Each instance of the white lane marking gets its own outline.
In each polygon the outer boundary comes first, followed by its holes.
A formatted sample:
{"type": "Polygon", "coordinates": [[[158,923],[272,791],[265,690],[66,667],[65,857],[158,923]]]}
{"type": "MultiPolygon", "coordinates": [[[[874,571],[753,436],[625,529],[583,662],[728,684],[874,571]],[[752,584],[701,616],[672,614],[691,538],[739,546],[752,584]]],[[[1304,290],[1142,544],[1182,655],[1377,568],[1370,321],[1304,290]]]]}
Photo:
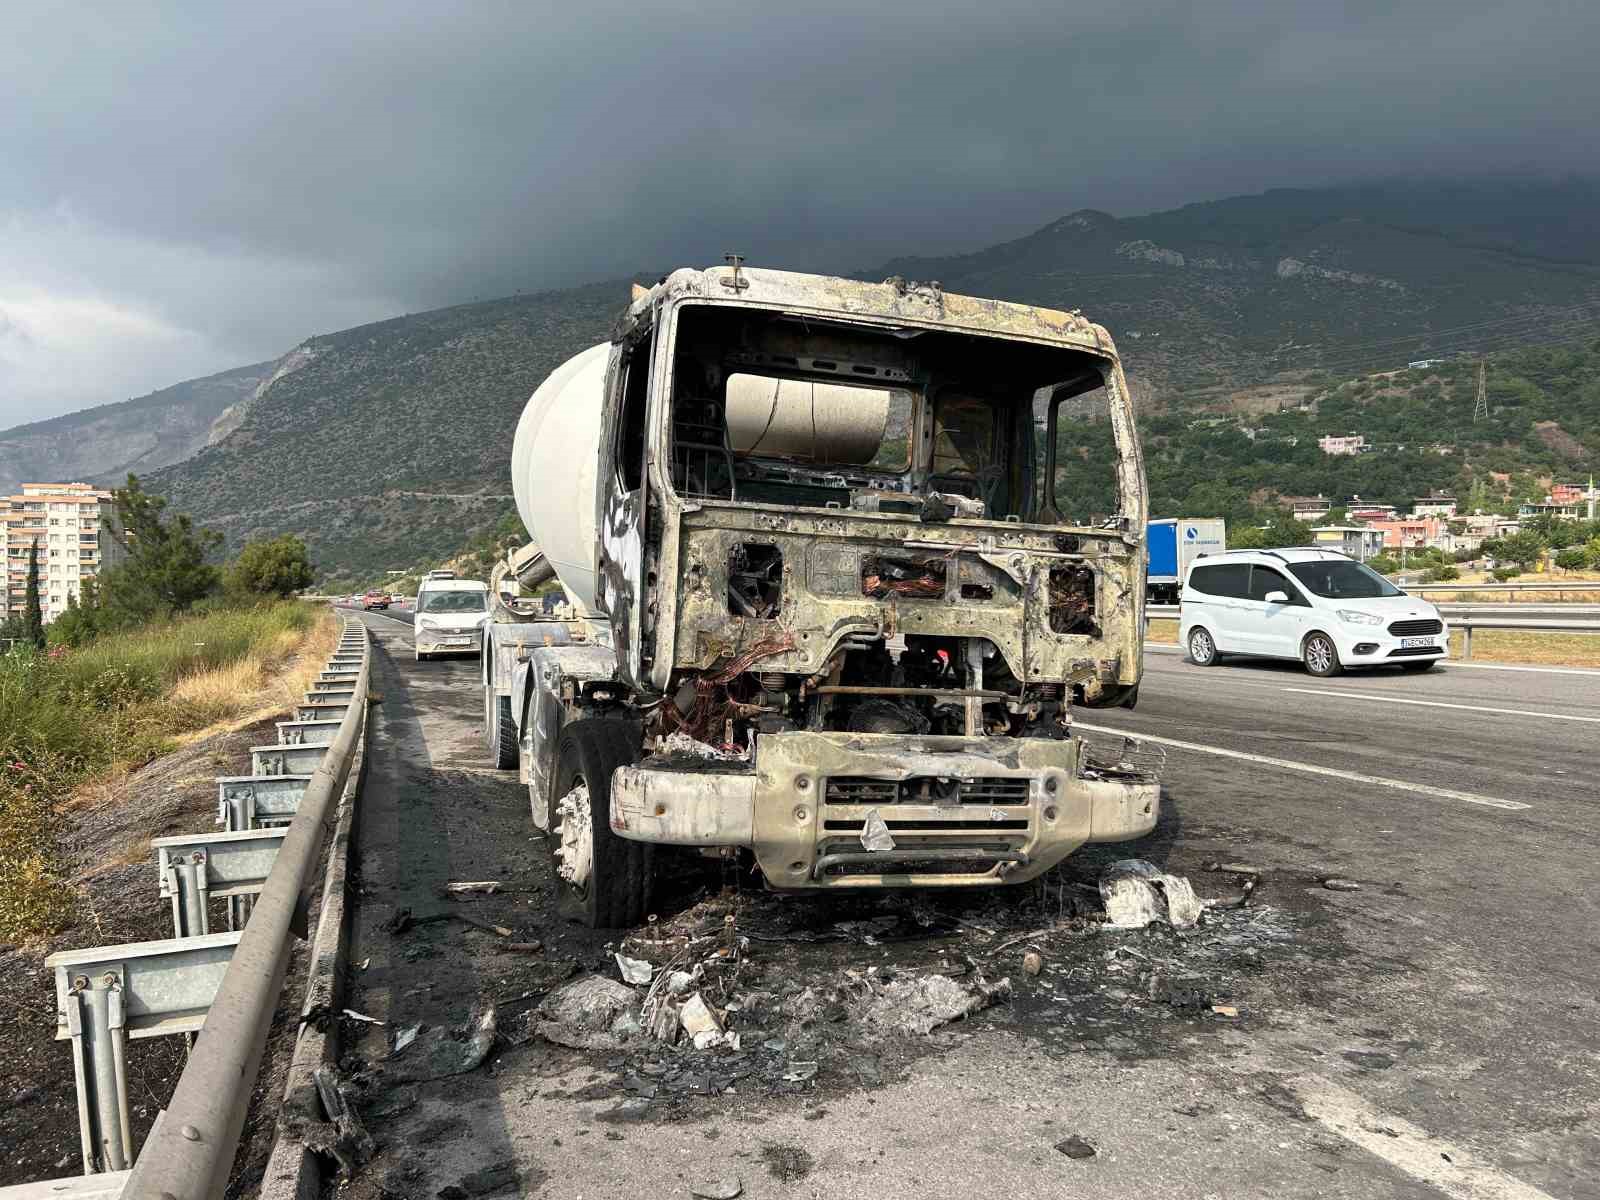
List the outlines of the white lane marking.
{"type": "Polygon", "coordinates": [[[1492,714],[1515,715],[1547,720],[1563,720],[1590,723],[1600,723],[1600,717],[1483,706],[1395,697],[1395,696],[1348,691],[1336,688],[1313,689],[1309,688],[1287,687],[1283,691],[1316,696],[1353,699],[1460,710],[1492,714]]]}
{"type": "Polygon", "coordinates": [[[1600,670],[1571,667],[1550,667],[1472,662],[1465,662],[1457,660],[1444,660],[1444,665],[1451,670],[1458,668],[1524,672],[1564,675],[1600,676],[1600,670]]]}
{"type": "Polygon", "coordinates": [[[1457,1200],[1552,1200],[1551,1196],[1511,1175],[1468,1150],[1434,1136],[1407,1121],[1371,1107],[1362,1097],[1321,1077],[1307,1075],[1288,1080],[1289,1088],[1298,1098],[1306,1114],[1330,1130],[1406,1174],[1457,1200]]]}
{"type": "Polygon", "coordinates": [[[1420,795],[1509,811],[1519,811],[1531,808],[1529,804],[1427,785],[1245,752],[1181,741],[1124,729],[1105,727],[1073,721],[1074,728],[1099,733],[1113,734],[1181,749],[1353,782],[1410,792],[1420,795]]]}

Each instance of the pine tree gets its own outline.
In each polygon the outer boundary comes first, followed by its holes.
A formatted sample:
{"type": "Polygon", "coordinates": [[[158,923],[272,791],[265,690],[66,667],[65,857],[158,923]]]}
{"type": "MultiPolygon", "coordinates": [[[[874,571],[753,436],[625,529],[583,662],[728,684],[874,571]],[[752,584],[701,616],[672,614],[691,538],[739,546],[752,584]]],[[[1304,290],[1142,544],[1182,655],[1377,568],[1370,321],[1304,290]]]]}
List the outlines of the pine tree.
{"type": "Polygon", "coordinates": [[[25,599],[24,638],[37,648],[45,648],[45,638],[40,589],[40,573],[37,537],[30,543],[25,599]]]}

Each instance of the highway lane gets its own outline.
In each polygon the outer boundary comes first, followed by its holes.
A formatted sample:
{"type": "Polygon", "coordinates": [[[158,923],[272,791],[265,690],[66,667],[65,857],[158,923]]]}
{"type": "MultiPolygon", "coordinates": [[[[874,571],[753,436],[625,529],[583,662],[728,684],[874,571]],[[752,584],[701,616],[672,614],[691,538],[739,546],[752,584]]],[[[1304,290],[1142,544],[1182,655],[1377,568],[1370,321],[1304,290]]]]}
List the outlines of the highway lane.
{"type": "MultiPolygon", "coordinates": [[[[1421,677],[1382,672],[1317,681],[1290,667],[1244,662],[1203,670],[1153,651],[1137,711],[1079,711],[1079,723],[1529,805],[1506,810],[1175,747],[1165,768],[1162,823],[1150,838],[1085,860],[1137,853],[1191,878],[1202,896],[1236,896],[1236,881],[1205,864],[1241,860],[1264,872],[1255,900],[1267,922],[1289,913],[1297,945],[1283,962],[1265,964],[1236,1021],[1172,1021],[1125,1032],[1121,1047],[1067,1023],[1061,1036],[1086,1039],[1064,1058],[1011,1008],[970,1024],[899,1079],[844,1094],[737,1098],[679,1120],[608,1125],[605,1056],[578,1063],[535,1047],[498,1055],[493,1071],[421,1087],[414,1110],[372,1121],[392,1149],[375,1169],[386,1193],[429,1195],[473,1171],[508,1161],[552,1195],[685,1195],[688,1179],[739,1173],[747,1196],[1049,1196],[1090,1187],[1103,1196],[1600,1197],[1600,1070],[1592,1043],[1600,1008],[1600,911],[1595,894],[1594,744],[1600,740],[1600,676],[1444,667],[1421,677]],[[759,1164],[777,1144],[803,1147],[816,1165],[803,1185],[779,1185],[759,1164]],[[1090,1164],[1069,1163],[1049,1147],[1068,1132],[1082,1132],[1102,1149],[1090,1164]],[[1359,882],[1359,892],[1331,892],[1319,884],[1330,872],[1359,882]]],[[[384,1020],[449,1025],[475,992],[517,995],[517,963],[454,934],[423,947],[384,935],[380,921],[401,905],[424,911],[445,878],[506,878],[513,899],[484,899],[473,911],[524,928],[547,918],[522,787],[483,763],[471,661],[412,664],[405,620],[375,612],[365,617],[379,644],[372,820],[363,827],[364,912],[353,959],[371,961],[350,1003],[384,1020]]],[[[1098,949],[1069,941],[1045,945],[1047,961],[1067,966],[1098,949]]],[[[368,1058],[383,1058],[383,1032],[363,1030],[368,1058]]],[[[762,945],[757,961],[782,964],[789,949],[762,945]]],[[[551,958],[562,933],[542,925],[551,958]]]]}
{"type": "MultiPolygon", "coordinates": [[[[1078,713],[1080,723],[1351,771],[1534,805],[1542,818],[1573,819],[1587,812],[1594,798],[1595,746],[1600,743],[1600,675],[1529,671],[1495,671],[1445,664],[1419,676],[1388,670],[1347,673],[1324,680],[1307,675],[1295,664],[1256,659],[1229,659],[1211,669],[1192,666],[1173,652],[1147,652],[1138,709],[1078,713]]],[[[1398,793],[1386,797],[1385,803],[1399,803],[1398,793]]]]}

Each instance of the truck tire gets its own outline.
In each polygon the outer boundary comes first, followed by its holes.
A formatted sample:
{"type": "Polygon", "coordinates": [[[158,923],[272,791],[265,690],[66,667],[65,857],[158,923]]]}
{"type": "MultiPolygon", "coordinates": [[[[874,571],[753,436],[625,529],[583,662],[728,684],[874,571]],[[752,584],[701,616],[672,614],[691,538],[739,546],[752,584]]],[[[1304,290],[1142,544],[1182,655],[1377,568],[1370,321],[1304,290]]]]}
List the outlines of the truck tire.
{"type": "Polygon", "coordinates": [[[638,724],[601,718],[575,721],[566,726],[559,739],[548,838],[556,871],[560,911],[566,916],[594,929],[629,928],[643,921],[650,900],[653,860],[653,846],[616,837],[610,830],[609,811],[611,777],[616,768],[638,760],[642,738],[638,724]],[[568,820],[585,819],[588,835],[587,874],[580,885],[563,874],[564,859],[555,852],[575,850],[581,842],[581,827],[569,837],[564,827],[568,820]],[[587,789],[587,801],[576,816],[563,815],[558,806],[582,785],[587,789]]]}
{"type": "Polygon", "coordinates": [[[489,721],[488,733],[489,747],[494,766],[502,771],[518,766],[518,749],[517,732],[512,717],[510,696],[498,696],[489,721]]]}

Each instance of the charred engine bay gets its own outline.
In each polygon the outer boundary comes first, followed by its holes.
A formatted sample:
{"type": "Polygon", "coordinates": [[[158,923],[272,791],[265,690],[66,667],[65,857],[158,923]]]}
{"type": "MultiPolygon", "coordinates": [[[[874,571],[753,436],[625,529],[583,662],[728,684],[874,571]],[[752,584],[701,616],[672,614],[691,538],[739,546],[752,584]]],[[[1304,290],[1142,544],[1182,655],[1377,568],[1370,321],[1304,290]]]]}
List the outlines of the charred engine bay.
{"type": "Polygon", "coordinates": [[[748,750],[752,735],[800,730],[868,733],[1065,738],[1070,732],[1063,684],[1026,684],[1015,677],[994,645],[985,639],[914,635],[862,640],[839,648],[818,673],[803,677],[760,669],[760,658],[787,648],[787,638],[764,642],[712,673],[684,676],[672,696],[646,716],[646,735],[676,732],[732,750],[748,750]]]}

